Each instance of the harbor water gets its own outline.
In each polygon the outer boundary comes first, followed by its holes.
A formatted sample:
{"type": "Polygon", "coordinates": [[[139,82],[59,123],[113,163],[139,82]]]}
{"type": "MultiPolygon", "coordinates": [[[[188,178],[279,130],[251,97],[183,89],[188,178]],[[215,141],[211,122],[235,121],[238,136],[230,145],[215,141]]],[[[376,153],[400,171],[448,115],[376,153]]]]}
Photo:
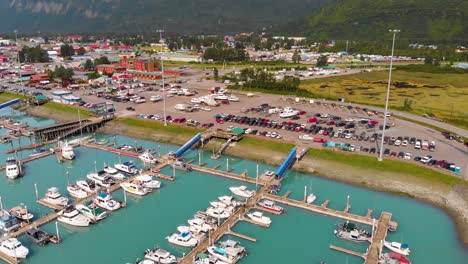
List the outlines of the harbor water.
{"type": "MultiPolygon", "coordinates": [[[[73,227],[58,223],[62,244],[42,247],[31,244],[25,236],[18,238],[30,251],[28,258],[21,263],[75,264],[82,263],[132,263],[138,258],[142,258],[144,249],[160,246],[181,257],[190,251],[169,244],[165,238],[175,232],[177,226],[184,225],[197,211],[205,209],[211,201],[222,195],[231,195],[228,188],[237,185],[246,185],[237,181],[217,176],[195,172],[183,172],[176,170],[176,181],[163,181],[162,187],[146,196],[138,197],[126,194],[127,207],[112,213],[100,223],[86,228],[73,227]]],[[[372,209],[376,218],[384,211],[393,213],[393,219],[399,223],[397,232],[389,233],[388,240],[409,243],[411,250],[411,263],[466,263],[468,252],[459,241],[453,222],[442,210],[414,200],[356,187],[305,174],[289,171],[282,183],[281,195],[291,190],[290,198],[302,200],[305,186],[317,196],[316,205],[330,199],[329,208],[343,210],[349,197],[352,213],[365,215],[368,209],[372,209]]],[[[257,242],[251,242],[234,237],[229,237],[240,241],[250,253],[240,263],[319,263],[323,261],[330,263],[362,263],[362,259],[329,249],[330,244],[365,253],[368,243],[358,244],[337,239],[332,233],[336,225],[344,222],[339,219],[333,218],[286,206],[286,213],[282,215],[268,215],[272,220],[271,228],[263,228],[241,221],[234,227],[234,231],[256,238],[257,242]]],[[[112,165],[131,158],[84,147],[77,147],[75,160],[58,163],[57,158],[53,155],[25,164],[26,175],[13,181],[6,178],[3,171],[0,180],[0,194],[5,209],[24,203],[37,218],[49,214],[51,210],[36,203],[35,183],[41,198],[49,187],[58,187],[62,194],[66,194],[67,171],[71,182],[86,178],[86,173],[102,169],[104,163],[112,165]]],[[[210,158],[211,153],[191,150],[184,155],[185,159],[206,162],[208,167],[219,165],[219,170],[233,169],[233,173],[247,172],[250,177],[255,177],[257,163],[225,155],[216,161],[210,158]]],[[[137,145],[165,153],[176,150],[177,146],[144,141],[119,136],[91,135],[118,144],[137,145]]],[[[17,115],[12,118],[18,118],[32,126],[43,126],[54,122],[49,120],[17,115]]],[[[9,156],[4,152],[12,146],[4,143],[0,147],[0,164],[9,156]]],[[[55,233],[55,221],[42,227],[51,233],[55,233]]],[[[23,137],[20,142],[14,139],[14,146],[29,144],[30,139],[23,137]]],[[[275,168],[259,163],[260,173],[275,168]]],[[[123,193],[119,191],[112,194],[117,200],[124,200],[123,193]]],[[[26,150],[18,153],[18,157],[27,157],[32,150],[26,150]]],[[[162,170],[162,174],[173,175],[173,170],[167,167],[162,170]]],[[[11,114],[11,110],[0,110],[1,115],[11,114]]],[[[143,166],[140,161],[133,159],[138,166],[143,166]]],[[[251,189],[255,189],[254,185],[247,185],[251,189]]],[[[7,130],[1,129],[2,135],[7,130]]]]}

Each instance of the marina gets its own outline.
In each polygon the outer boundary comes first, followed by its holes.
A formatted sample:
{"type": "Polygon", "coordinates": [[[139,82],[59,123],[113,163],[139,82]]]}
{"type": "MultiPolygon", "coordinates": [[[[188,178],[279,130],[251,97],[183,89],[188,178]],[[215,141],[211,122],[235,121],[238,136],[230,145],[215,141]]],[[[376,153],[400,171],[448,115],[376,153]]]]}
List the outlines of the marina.
{"type": "MultiPolygon", "coordinates": [[[[206,197],[225,194],[229,194],[228,186],[248,185],[248,189],[253,190],[257,184],[259,189],[254,196],[248,199],[246,204],[228,218],[192,251],[183,251],[185,257],[175,248],[169,251],[183,257],[180,263],[193,263],[193,259],[200,253],[207,250],[208,246],[227,237],[241,239],[248,249],[260,247],[265,243],[265,235],[250,228],[259,227],[269,233],[278,232],[276,223],[302,211],[323,216],[332,219],[342,219],[370,226],[375,225],[374,237],[370,244],[366,245],[369,249],[367,253],[365,248],[349,247],[345,244],[334,243],[330,253],[339,250],[347,254],[332,255],[334,259],[350,256],[350,263],[378,263],[379,241],[392,234],[387,233],[388,227],[401,229],[407,225],[393,219],[394,214],[398,219],[398,214],[381,212],[378,208],[368,205],[373,209],[364,209],[360,207],[358,202],[343,204],[336,200],[335,196],[322,193],[321,183],[314,184],[314,191],[319,199],[313,204],[307,204],[298,189],[303,189],[304,183],[296,188],[291,188],[288,177],[296,172],[283,171],[283,181],[260,174],[255,176],[255,166],[251,164],[247,167],[235,160],[219,159],[210,161],[209,156],[198,158],[200,152],[189,150],[183,155],[194,171],[175,171],[168,165],[174,160],[170,154],[164,154],[158,157],[156,165],[146,167],[142,173],[151,175],[170,185],[155,194],[151,194],[141,198],[127,197],[127,207],[111,215],[112,220],[116,221],[119,216],[132,214],[144,204],[151,204],[156,198],[158,206],[162,206],[163,198],[182,193],[181,189],[189,182],[201,180],[205,182],[216,181],[219,187],[209,190],[192,205],[196,208],[202,207],[208,201],[206,197]],[[269,199],[287,208],[286,213],[274,217],[272,225],[268,228],[252,221],[248,221],[245,215],[254,209],[261,210],[256,204],[260,199],[269,199]],[[268,191],[272,184],[279,184],[283,185],[281,192],[276,195],[269,194],[268,191]],[[374,214],[380,217],[375,220],[371,220],[374,214]],[[329,208],[331,204],[342,209],[329,208]],[[246,225],[252,226],[246,231],[246,225]],[[221,194],[215,189],[221,189],[221,194]],[[362,211],[362,215],[355,213],[362,211]],[[231,164],[226,164],[226,160],[231,164]]],[[[109,164],[125,157],[134,159],[139,157],[129,151],[117,150],[107,145],[99,145],[94,143],[92,138],[77,147],[77,159],[73,161],[65,161],[60,164],[56,163],[56,158],[49,154],[26,162],[29,168],[43,162],[61,167],[76,163],[73,167],[86,163],[88,171],[92,170],[93,159],[109,164]],[[84,152],[88,153],[86,158],[84,152]]],[[[39,218],[9,235],[20,238],[32,226],[43,227],[50,230],[52,224],[59,215],[52,213],[38,213],[39,218]]],[[[59,249],[51,247],[37,248],[33,246],[35,253],[31,259],[31,263],[40,263],[45,260],[45,256],[51,257],[52,252],[59,249]]],[[[115,185],[110,186],[107,191],[111,193],[118,199],[122,200],[122,192],[119,185],[122,181],[118,181],[115,185]]],[[[266,257],[260,248],[250,255],[242,262],[249,263],[256,263],[257,257],[266,257]]],[[[142,243],[138,242],[133,249],[134,254],[154,245],[150,243],[142,243]]],[[[165,231],[161,235],[166,236],[174,229],[174,225],[170,223],[163,224],[159,222],[165,231]]],[[[111,230],[105,219],[102,224],[90,226],[90,230],[101,229],[111,230]]],[[[66,231],[63,235],[63,242],[60,246],[67,248],[69,234],[66,231]]],[[[78,234],[83,237],[80,241],[94,237],[91,233],[87,234],[78,234]]],[[[90,201],[91,195],[84,199],[74,202],[74,204],[90,201]]],[[[81,173],[72,172],[72,175],[79,175],[83,177],[87,174],[82,169],[81,173]]],[[[177,219],[187,218],[187,214],[181,211],[177,219]]],[[[39,181],[38,185],[42,190],[48,186],[39,181]]],[[[34,198],[34,186],[29,186],[28,189],[34,198]]],[[[170,147],[169,152],[177,152],[178,147],[170,147]]],[[[29,181],[30,168],[23,179],[29,181]]],[[[58,185],[62,193],[66,191],[63,185],[58,185]]],[[[172,248],[167,246],[160,240],[158,244],[162,244],[163,248],[172,248]]],[[[36,213],[37,209],[30,203],[30,208],[36,213]]],[[[67,251],[67,256],[73,257],[74,253],[67,251]]],[[[14,263],[11,259],[4,258],[7,263],[14,263]]],[[[41,207],[46,204],[36,199],[41,207]]],[[[132,255],[128,255],[123,259],[131,259],[132,255]]],[[[319,248],[322,252],[328,246],[319,248]]],[[[56,210],[61,208],[48,205],[56,210]]],[[[131,181],[133,176],[124,180],[131,181]]],[[[64,175],[61,181],[66,182],[64,175]]],[[[327,236],[334,237],[330,232],[327,236]]],[[[42,209],[38,212],[48,212],[42,209]]],[[[36,173],[43,173],[39,169],[36,173]]],[[[135,162],[139,168],[140,163],[135,162]]],[[[40,197],[44,191],[40,191],[40,197]]]]}

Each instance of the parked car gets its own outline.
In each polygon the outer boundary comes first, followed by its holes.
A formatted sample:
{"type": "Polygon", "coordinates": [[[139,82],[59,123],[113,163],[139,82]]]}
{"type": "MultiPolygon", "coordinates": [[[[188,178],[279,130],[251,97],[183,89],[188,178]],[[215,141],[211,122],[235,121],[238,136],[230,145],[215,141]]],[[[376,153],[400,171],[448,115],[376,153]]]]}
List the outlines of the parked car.
{"type": "Polygon", "coordinates": [[[426,164],[432,160],[432,156],[431,155],[427,155],[420,160],[420,161],[425,164],[426,164]]]}
{"type": "Polygon", "coordinates": [[[404,159],[409,160],[411,159],[411,154],[412,153],[408,152],[406,153],[405,154],[404,159]]]}

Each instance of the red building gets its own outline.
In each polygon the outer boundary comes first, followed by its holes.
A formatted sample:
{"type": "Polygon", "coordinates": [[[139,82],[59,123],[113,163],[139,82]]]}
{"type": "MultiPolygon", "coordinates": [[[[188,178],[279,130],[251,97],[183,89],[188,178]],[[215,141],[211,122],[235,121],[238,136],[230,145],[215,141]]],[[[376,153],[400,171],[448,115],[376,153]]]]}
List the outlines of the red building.
{"type": "Polygon", "coordinates": [[[3,63],[8,62],[8,57],[2,56],[0,56],[0,63],[3,63]]]}
{"type": "Polygon", "coordinates": [[[119,65],[113,64],[101,64],[96,67],[97,71],[99,74],[103,74],[124,73],[126,69],[126,68],[123,67],[119,65]]]}

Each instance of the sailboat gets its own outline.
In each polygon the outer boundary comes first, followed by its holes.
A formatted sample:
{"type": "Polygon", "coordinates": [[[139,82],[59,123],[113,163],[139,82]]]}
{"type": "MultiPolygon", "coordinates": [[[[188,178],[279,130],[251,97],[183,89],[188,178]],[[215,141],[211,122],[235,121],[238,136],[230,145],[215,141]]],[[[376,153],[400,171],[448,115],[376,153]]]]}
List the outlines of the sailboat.
{"type": "MultiPolygon", "coordinates": [[[[312,192],[306,197],[306,201],[308,204],[312,204],[316,199],[315,193],[314,195],[312,192]]],[[[307,192],[307,187],[305,187],[305,195],[307,192]]],[[[310,191],[312,188],[312,186],[310,186],[310,191]]]]}

